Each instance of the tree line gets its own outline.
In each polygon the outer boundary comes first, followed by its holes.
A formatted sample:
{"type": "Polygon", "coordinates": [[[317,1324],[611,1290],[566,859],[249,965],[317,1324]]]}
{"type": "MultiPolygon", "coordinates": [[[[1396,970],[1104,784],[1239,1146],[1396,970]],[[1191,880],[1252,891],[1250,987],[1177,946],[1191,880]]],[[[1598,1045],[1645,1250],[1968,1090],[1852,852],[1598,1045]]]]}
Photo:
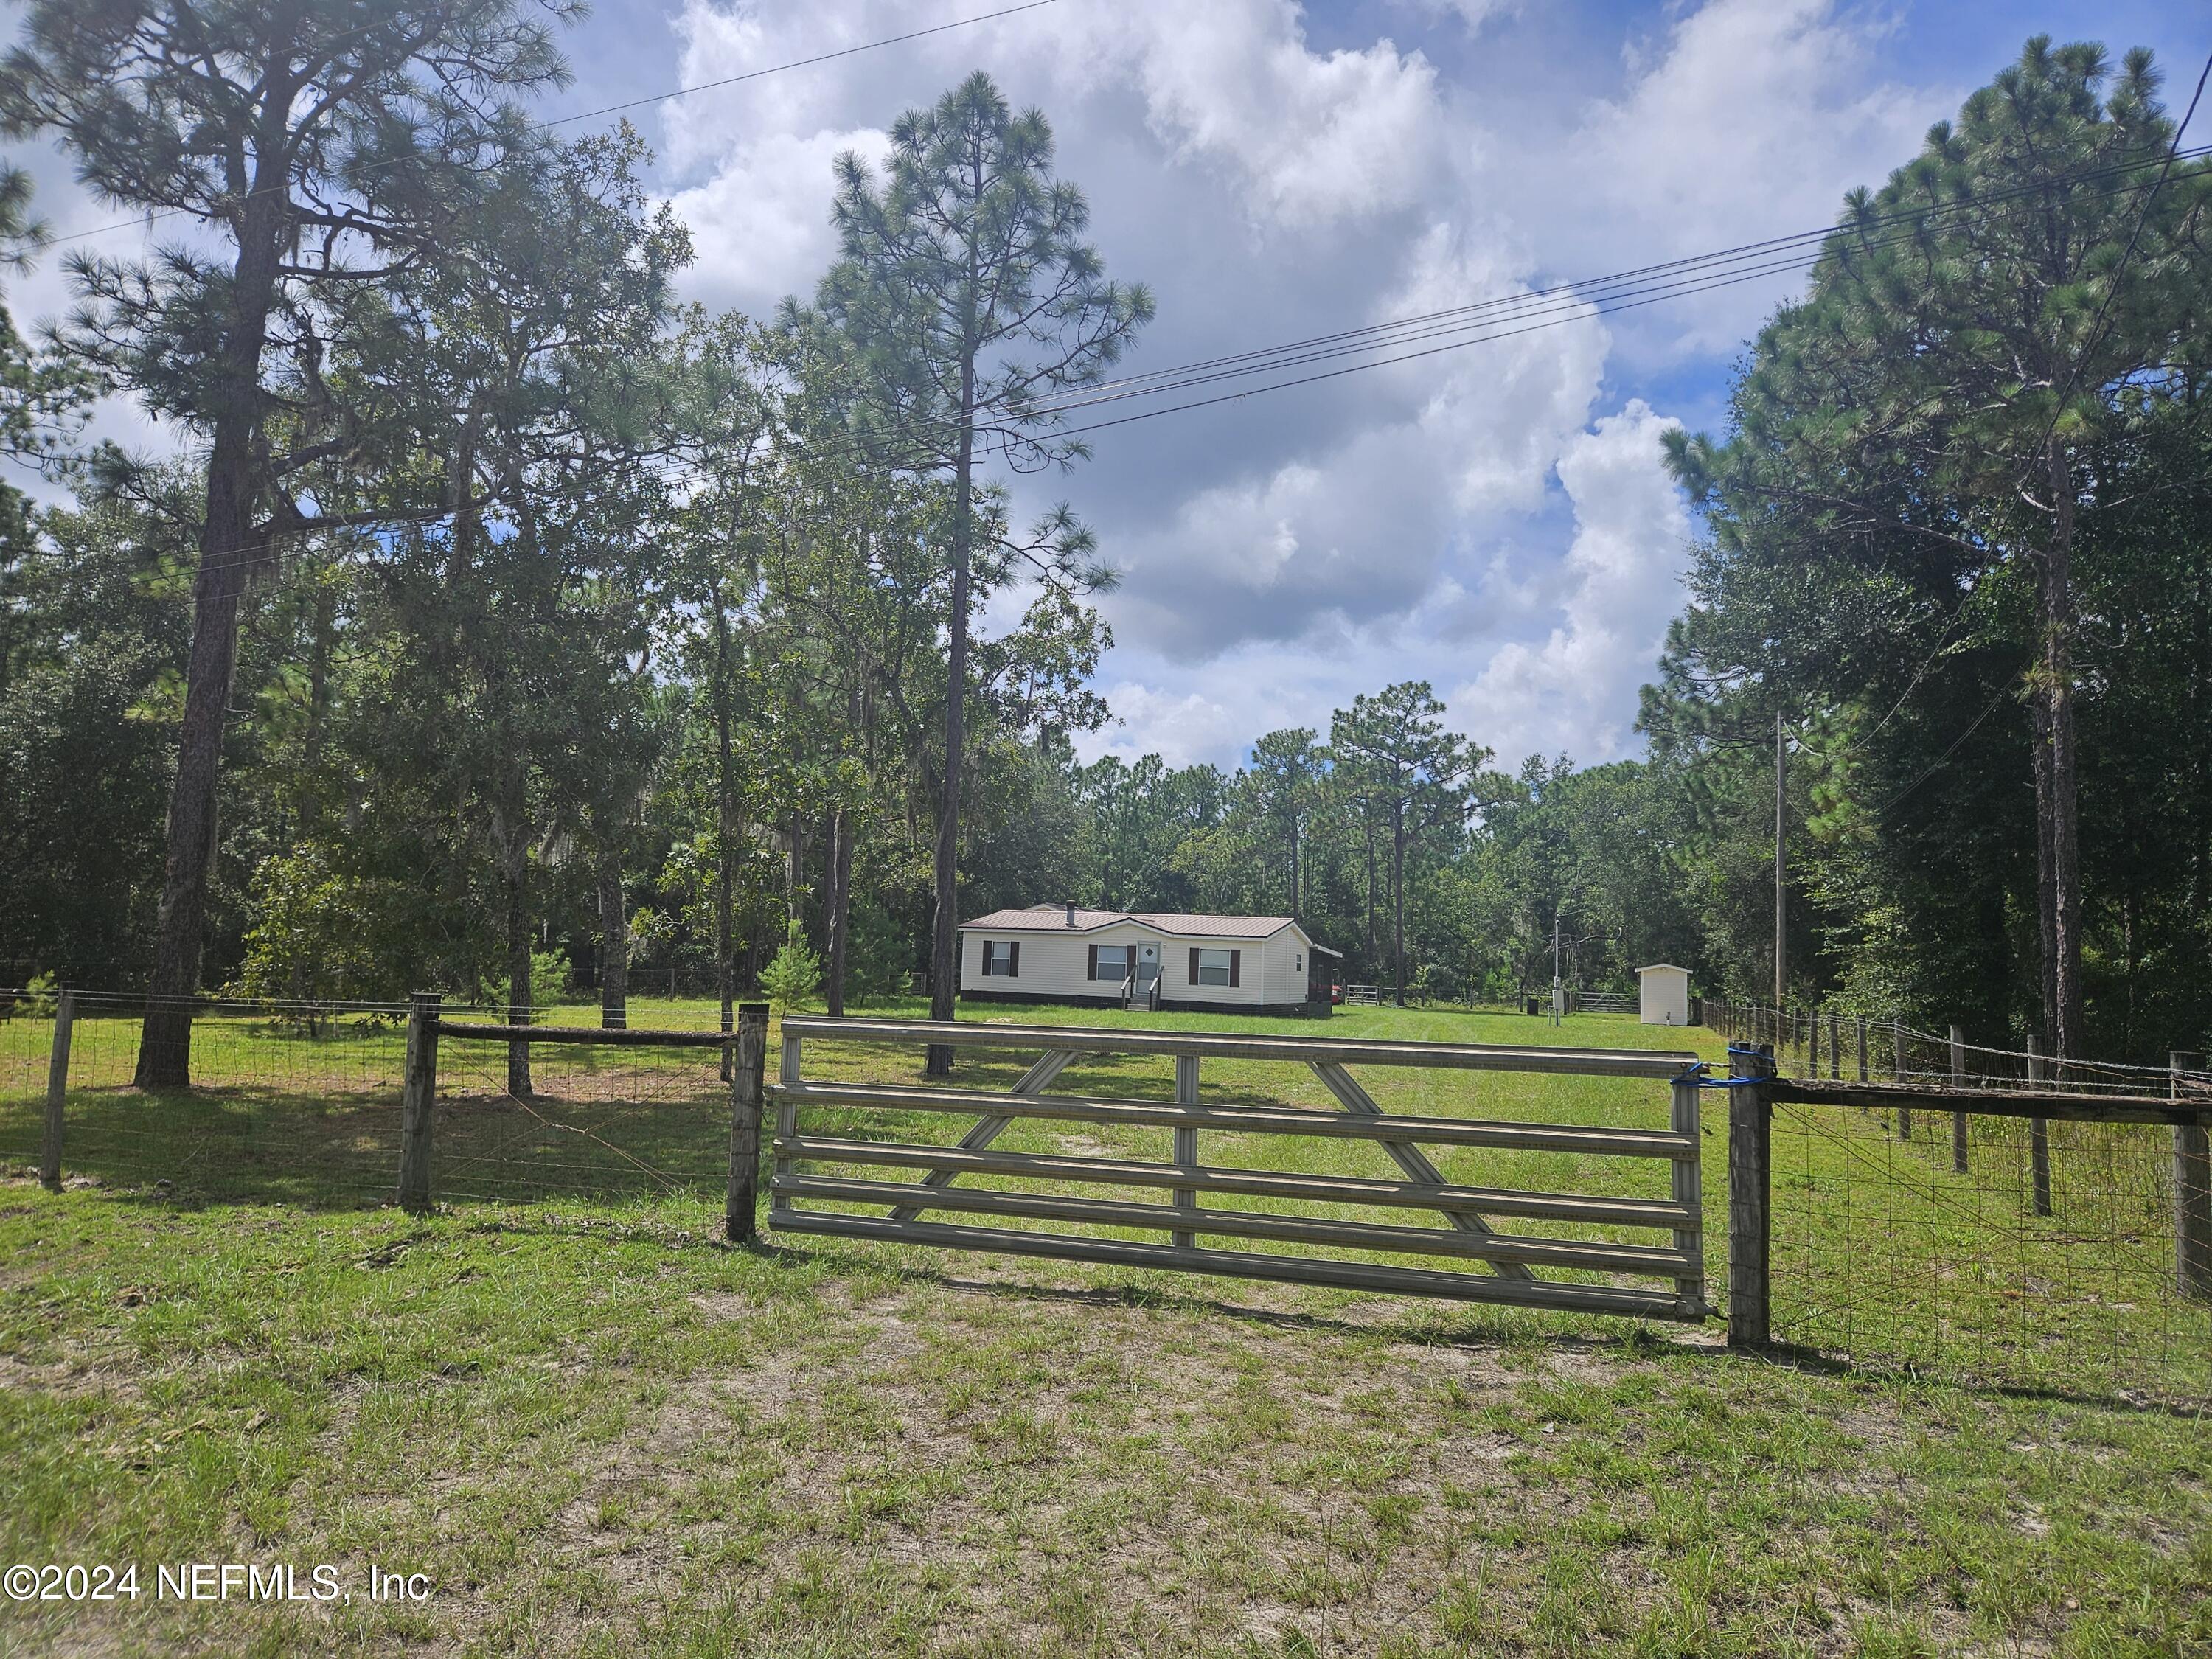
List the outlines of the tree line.
{"type": "MultiPolygon", "coordinates": [[[[563,82],[558,4],[147,0],[99,9],[40,0],[0,67],[0,128],[61,144],[97,194],[172,228],[150,255],[69,254],[76,308],[36,343],[0,330],[0,444],[67,489],[57,504],[0,495],[0,975],[148,988],[142,1083],[185,1079],[191,994],[375,1000],[434,986],[523,1016],[574,983],[623,1020],[633,963],[678,969],[731,1007],[783,957],[832,1006],[921,988],[949,1016],[962,917],[1032,902],[1286,915],[1398,995],[1504,998],[1567,975],[1617,987],[1643,962],[1679,961],[1720,994],[1772,986],[1776,726],[1787,738],[1788,995],[2112,1054],[2205,1046],[2212,1013],[2212,617],[2198,347],[2207,331],[2203,164],[2174,153],[2149,58],[2037,40],[1881,188],[1852,195],[1800,299],[1776,312],[1738,368],[1726,434],[1670,437],[1665,459],[1701,511],[1688,596],[1642,710],[1650,758],[1579,770],[1564,757],[1494,767],[1480,708],[1447,711],[1424,683],[1382,687],[1318,726],[1259,735],[1235,769],[1079,757],[1112,717],[1095,687],[1112,565],[1066,507],[1018,522],[1009,482],[1086,459],[1060,411],[1109,374],[1154,313],[1147,289],[1109,277],[1042,113],[1016,110],[981,74],[896,121],[882,170],[845,157],[823,190],[840,252],[811,294],[758,319],[680,303],[690,234],[641,182],[650,156],[632,131],[565,140],[526,118],[529,101],[563,82]],[[100,393],[127,395],[189,441],[167,459],[82,442],[83,416],[100,393]]],[[[41,246],[22,174],[0,176],[0,252],[20,265],[41,246]]]]}

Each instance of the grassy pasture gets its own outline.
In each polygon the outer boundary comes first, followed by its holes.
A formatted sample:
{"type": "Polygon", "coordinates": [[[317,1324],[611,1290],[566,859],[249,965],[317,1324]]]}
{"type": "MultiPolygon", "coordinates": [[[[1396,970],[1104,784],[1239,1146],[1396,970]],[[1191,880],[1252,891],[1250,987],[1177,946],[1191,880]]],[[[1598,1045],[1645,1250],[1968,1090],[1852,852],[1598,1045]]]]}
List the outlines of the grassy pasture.
{"type": "MultiPolygon", "coordinates": [[[[395,1169],[398,1030],[344,1029],[314,1041],[236,1021],[201,1026],[194,1097],[150,1101],[126,1089],[134,1024],[82,1023],[70,1105],[70,1189],[52,1196],[24,1180],[45,1075],[43,1033],[22,1020],[1,1027],[0,1296],[0,1557],[27,1561],[278,1561],[427,1572],[439,1588],[421,1605],[0,1607],[0,1652],[785,1653],[2212,1653],[2212,1431],[2186,1410],[2092,1397],[2150,1380],[2169,1402],[2202,1387],[2203,1326],[2154,1304],[2156,1237],[2112,1264],[2119,1176],[2080,1177],[2103,1207],[2023,1227],[1995,1139],[1970,1181],[1868,1122],[1778,1127],[1778,1310],[1786,1335],[1941,1354],[1933,1375],[1745,1360],[1702,1330],[799,1237],[742,1253],[716,1244],[726,1109],[710,1054],[542,1050],[532,1107],[501,1097],[502,1048],[446,1044],[437,1215],[418,1222],[380,1206],[395,1169]],[[2133,1357],[2099,1338],[2156,1310],[2169,1340],[2133,1357]],[[1978,1374],[2074,1386],[2054,1396],[1956,1386],[1978,1374]],[[2107,1264],[2085,1298],[2078,1258],[2107,1264]]],[[[1651,1082],[1369,1069],[1358,1075],[1389,1110],[1663,1127],[1666,1090],[1651,1082]]],[[[1717,1050],[1717,1044],[1629,1021],[1360,1009],[1305,1032],[1717,1050]]],[[[1662,1195],[1662,1163],[1435,1148],[1448,1178],[1662,1195]]],[[[1206,1161],[1387,1175],[1378,1152],[1354,1142],[1205,1135],[1206,1161]]],[[[1311,1076],[1273,1064],[1206,1061],[1205,1097],[1328,1103],[1311,1076]]],[[[1169,1132],[1022,1124],[1002,1144],[1161,1158],[1169,1132]]],[[[1059,1090],[1168,1097],[1166,1060],[1082,1061],[1059,1090]]],[[[950,1141],[964,1119],[822,1113],[817,1131],[950,1141]]],[[[916,1054],[821,1046],[808,1076],[910,1077],[916,1054]]],[[[1723,1284],[1722,1110],[1708,1107],[1709,1281],[1723,1284]]],[[[1030,1056],[992,1050],[962,1060],[963,1085],[1008,1086],[1030,1056]]],[[[633,1024],[712,1024],[696,1002],[635,1008],[633,1024]]],[[[1121,1016],[983,1007],[969,1016],[1058,1022],[1121,1016]]],[[[1219,1028],[1220,1017],[1152,1017],[1146,1024],[1219,1028]]]]}

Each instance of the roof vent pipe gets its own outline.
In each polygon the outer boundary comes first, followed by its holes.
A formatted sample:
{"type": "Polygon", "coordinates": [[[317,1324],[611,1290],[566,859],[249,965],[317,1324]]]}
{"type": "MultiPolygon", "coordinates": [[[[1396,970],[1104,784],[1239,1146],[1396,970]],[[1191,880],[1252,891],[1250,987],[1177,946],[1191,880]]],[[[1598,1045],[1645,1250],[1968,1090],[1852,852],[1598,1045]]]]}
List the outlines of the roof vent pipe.
{"type": "Polygon", "coordinates": [[[1065,907],[1066,927],[1070,929],[1076,928],[1076,904],[1073,902],[1067,902],[1065,907]]]}

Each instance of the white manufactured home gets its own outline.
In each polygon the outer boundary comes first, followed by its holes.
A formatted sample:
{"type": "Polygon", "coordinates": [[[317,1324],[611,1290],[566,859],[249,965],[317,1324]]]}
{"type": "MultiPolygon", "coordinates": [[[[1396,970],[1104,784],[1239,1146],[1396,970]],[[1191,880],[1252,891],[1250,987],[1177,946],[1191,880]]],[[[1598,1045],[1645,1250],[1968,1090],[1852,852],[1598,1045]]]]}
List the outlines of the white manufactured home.
{"type": "Polygon", "coordinates": [[[1028,1001],[1283,1015],[1327,1014],[1339,953],[1316,944],[1293,918],[1144,913],[1044,905],[998,910],[965,923],[962,931],[960,989],[963,1000],[1028,1001]]]}

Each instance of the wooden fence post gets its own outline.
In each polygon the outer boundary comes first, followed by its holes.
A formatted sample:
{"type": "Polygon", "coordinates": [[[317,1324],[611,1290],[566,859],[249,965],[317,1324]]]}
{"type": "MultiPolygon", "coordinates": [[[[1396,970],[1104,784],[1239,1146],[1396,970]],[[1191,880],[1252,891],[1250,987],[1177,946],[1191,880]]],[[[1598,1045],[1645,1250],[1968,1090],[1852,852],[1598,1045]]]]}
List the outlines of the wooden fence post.
{"type": "Polygon", "coordinates": [[[1856,1079],[1863,1083],[1869,1081],[1869,1020],[1864,1015],[1856,1018],[1856,1079]]]}
{"type": "Polygon", "coordinates": [[[436,1091],[438,1023],[441,999],[437,994],[416,993],[410,998],[402,1111],[400,1158],[397,1200],[403,1208],[417,1214],[431,1208],[431,1158],[433,1120],[436,1091]]]}
{"type": "MultiPolygon", "coordinates": [[[[2033,1213],[2041,1218],[2052,1215],[2051,1187],[2048,1120],[2039,1116],[2030,1118],[2030,1139],[2033,1213]]],[[[2027,1074],[2031,1087],[2039,1087],[2044,1080],[2044,1068],[2036,1035],[2030,1032],[2026,1038],[2027,1074]]]]}
{"type": "Polygon", "coordinates": [[[66,988],[58,994],[52,1036],[40,1166],[40,1181],[50,1190],[59,1190],[67,1079],[73,1033],[74,994],[66,988]]]}
{"type": "Polygon", "coordinates": [[[1808,1078],[1817,1079],[1820,1072],[1820,1016],[1817,1007],[1808,1016],[1808,1058],[1805,1073],[1808,1078]]]}
{"type": "MultiPolygon", "coordinates": [[[[1734,1346],[1757,1349],[1767,1346],[1770,1335],[1771,1092],[1761,1081],[1729,1088],[1729,1342],[1734,1346]]],[[[1735,1055],[1737,1075],[1763,1079],[1775,1074],[1772,1054],[1763,1048],[1735,1055]]]]}
{"type": "MultiPolygon", "coordinates": [[[[2196,1124],[2175,1126],[2173,1138],[2177,1289],[2185,1297],[2212,1302],[2212,1138],[2201,1119],[2196,1124]]],[[[2181,1096],[2182,1054],[2170,1054],[2171,1095],[2178,1100],[2181,1096]]]]}
{"type": "Polygon", "coordinates": [[[1830,1079],[1840,1080],[1841,1039],[1840,1014],[1832,1006],[1828,1018],[1830,1079]]]}
{"type": "MultiPolygon", "coordinates": [[[[1953,1113],[1953,1158],[1954,1172],[1966,1173],[1969,1168],[1968,1143],[1968,1115],[1962,1110],[1953,1113]]],[[[1963,1089],[1966,1082],[1965,1044],[1961,1027],[1954,1023],[1949,1028],[1949,1064],[1951,1085],[1956,1089],[1963,1089]]]]}
{"type": "Polygon", "coordinates": [[[732,1243],[745,1243],[756,1237],[757,1188],[769,1006],[761,1002],[738,1005],[731,1085],[732,1115],[726,1212],[726,1236],[732,1243]]]}

